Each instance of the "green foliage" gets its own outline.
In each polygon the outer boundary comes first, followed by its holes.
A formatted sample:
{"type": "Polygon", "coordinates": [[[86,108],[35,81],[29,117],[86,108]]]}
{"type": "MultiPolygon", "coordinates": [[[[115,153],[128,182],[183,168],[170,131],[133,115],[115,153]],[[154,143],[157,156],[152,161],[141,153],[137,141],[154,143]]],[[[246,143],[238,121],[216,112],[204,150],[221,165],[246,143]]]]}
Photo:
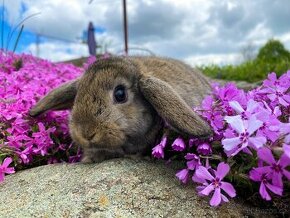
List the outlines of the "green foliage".
{"type": "Polygon", "coordinates": [[[264,79],[269,73],[274,72],[279,76],[285,72],[290,69],[290,52],[285,49],[282,43],[277,40],[270,39],[259,51],[257,57],[253,60],[247,61],[239,65],[229,65],[221,66],[215,65],[199,66],[198,68],[206,75],[213,78],[229,80],[241,80],[249,82],[256,82],[264,79]]]}
{"type": "Polygon", "coordinates": [[[276,62],[280,60],[281,59],[288,61],[290,60],[290,55],[289,51],[286,50],[284,46],[281,42],[277,40],[271,39],[260,49],[258,54],[257,59],[269,62],[276,62]]]}

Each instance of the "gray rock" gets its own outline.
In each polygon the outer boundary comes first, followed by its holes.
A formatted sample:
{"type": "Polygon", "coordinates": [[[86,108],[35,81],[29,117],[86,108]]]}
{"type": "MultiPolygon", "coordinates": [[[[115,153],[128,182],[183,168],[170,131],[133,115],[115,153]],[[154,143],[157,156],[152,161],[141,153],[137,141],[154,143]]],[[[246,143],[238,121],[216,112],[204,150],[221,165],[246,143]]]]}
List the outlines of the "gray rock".
{"type": "Polygon", "coordinates": [[[229,203],[216,208],[209,207],[208,199],[202,198],[197,195],[192,185],[185,186],[181,185],[175,177],[175,169],[167,166],[163,163],[151,161],[124,159],[116,159],[97,164],[60,164],[43,166],[18,172],[16,174],[7,176],[5,181],[0,186],[1,199],[0,208],[0,217],[118,217],[242,217],[248,214],[255,215],[255,209],[237,202],[237,200],[233,200],[229,203]]]}

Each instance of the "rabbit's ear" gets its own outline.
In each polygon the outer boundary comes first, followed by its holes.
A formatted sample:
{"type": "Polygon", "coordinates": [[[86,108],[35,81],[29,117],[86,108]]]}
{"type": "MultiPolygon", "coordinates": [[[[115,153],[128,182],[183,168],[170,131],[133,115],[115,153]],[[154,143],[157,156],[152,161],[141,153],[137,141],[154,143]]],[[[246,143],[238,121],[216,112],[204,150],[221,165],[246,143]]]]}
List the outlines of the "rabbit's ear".
{"type": "Polygon", "coordinates": [[[77,88],[78,80],[74,80],[61,86],[51,91],[34,106],[29,112],[30,116],[36,116],[41,114],[49,110],[59,110],[68,109],[72,107],[77,92],[77,88]]]}
{"type": "Polygon", "coordinates": [[[147,76],[140,79],[139,84],[140,89],[144,96],[146,100],[148,100],[160,116],[172,127],[178,131],[182,133],[186,133],[192,136],[201,137],[205,137],[213,134],[208,124],[197,114],[193,111],[173,88],[167,83],[155,77],[147,76]]]}

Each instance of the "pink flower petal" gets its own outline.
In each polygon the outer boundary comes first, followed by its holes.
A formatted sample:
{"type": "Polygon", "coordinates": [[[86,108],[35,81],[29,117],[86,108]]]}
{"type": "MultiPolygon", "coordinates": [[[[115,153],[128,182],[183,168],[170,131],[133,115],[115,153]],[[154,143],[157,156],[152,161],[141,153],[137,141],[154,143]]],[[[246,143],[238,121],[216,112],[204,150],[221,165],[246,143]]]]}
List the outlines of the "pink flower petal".
{"type": "Polygon", "coordinates": [[[208,180],[212,181],[214,178],[208,171],[205,167],[201,166],[199,166],[195,173],[196,173],[196,176],[202,179],[208,180]]]}
{"type": "Polygon", "coordinates": [[[283,189],[277,186],[272,185],[269,183],[268,183],[264,185],[268,188],[270,189],[268,190],[272,190],[270,191],[278,195],[282,196],[283,189]]]}
{"type": "Polygon", "coordinates": [[[282,175],[283,174],[279,172],[278,174],[276,171],[273,171],[272,176],[272,181],[273,185],[280,187],[283,187],[282,175]]]}
{"type": "Polygon", "coordinates": [[[38,124],[39,130],[39,132],[44,132],[45,130],[45,125],[44,127],[43,123],[39,122],[38,124]]]}
{"type": "Polygon", "coordinates": [[[206,196],[201,193],[201,191],[207,186],[203,185],[200,185],[202,186],[198,186],[196,187],[196,191],[197,191],[199,196],[206,196]]]}
{"type": "Polygon", "coordinates": [[[167,141],[167,136],[163,136],[162,141],[161,139],[160,145],[163,147],[161,148],[165,148],[167,141]]]}
{"type": "Polygon", "coordinates": [[[276,163],[276,162],[270,149],[266,148],[263,148],[259,149],[257,153],[259,158],[264,161],[270,165],[276,163]]]}
{"type": "Polygon", "coordinates": [[[286,176],[289,181],[290,179],[290,172],[284,169],[283,168],[283,172],[284,176],[286,176]]]}
{"type": "Polygon", "coordinates": [[[251,136],[257,129],[259,129],[263,124],[263,122],[255,118],[255,116],[254,116],[250,117],[250,118],[248,122],[248,126],[247,130],[251,136]]]}
{"type": "Polygon", "coordinates": [[[271,198],[267,191],[265,186],[263,182],[262,182],[260,186],[259,192],[262,198],[269,201],[270,199],[271,201],[271,198]]]}
{"type": "Polygon", "coordinates": [[[246,148],[248,143],[244,143],[243,145],[242,143],[242,146],[235,150],[235,148],[232,152],[231,150],[228,156],[234,156],[238,154],[238,153],[246,148]]]}
{"type": "Polygon", "coordinates": [[[187,169],[184,169],[180,170],[180,171],[176,173],[176,177],[183,183],[185,183],[183,184],[187,183],[189,174],[189,170],[187,169]]]}
{"type": "Polygon", "coordinates": [[[186,146],[184,140],[180,137],[179,137],[176,139],[175,140],[172,145],[172,148],[176,151],[182,151],[184,150],[186,146]]]}
{"type": "Polygon", "coordinates": [[[152,150],[152,155],[156,158],[164,158],[164,153],[163,148],[161,144],[159,144],[155,146],[152,150]]]}
{"type": "Polygon", "coordinates": [[[260,137],[256,136],[258,137],[251,137],[250,136],[249,141],[251,144],[252,145],[254,146],[254,149],[258,149],[263,147],[266,142],[267,141],[265,137],[261,136],[260,137]]]}
{"type": "Polygon", "coordinates": [[[245,130],[243,122],[240,116],[241,115],[236,115],[238,116],[225,116],[225,118],[226,122],[230,124],[232,128],[236,130],[239,133],[245,132],[245,130]]]}
{"type": "Polygon", "coordinates": [[[286,102],[287,100],[288,106],[290,102],[290,95],[285,94],[283,97],[283,98],[286,102]]]}
{"type": "Polygon", "coordinates": [[[229,104],[234,110],[240,114],[240,113],[244,112],[244,110],[240,104],[238,103],[240,102],[234,101],[230,101],[229,104]]]}
{"type": "Polygon", "coordinates": [[[10,157],[6,157],[8,158],[5,158],[2,164],[2,167],[7,168],[10,164],[12,162],[12,158],[10,157]]]}
{"type": "Polygon", "coordinates": [[[195,172],[194,175],[192,177],[192,181],[198,183],[206,183],[206,180],[201,178],[197,176],[196,176],[195,172]]]}
{"type": "Polygon", "coordinates": [[[223,189],[230,197],[234,197],[236,196],[236,192],[233,186],[231,186],[233,185],[227,182],[221,182],[221,189],[223,189]]]}
{"type": "Polygon", "coordinates": [[[227,138],[222,140],[222,144],[224,149],[227,151],[229,151],[233,149],[238,146],[241,142],[240,138],[238,137],[234,137],[236,138],[227,138]]]}
{"type": "Polygon", "coordinates": [[[262,177],[261,173],[256,170],[256,168],[254,168],[249,172],[249,176],[251,180],[259,182],[257,181],[261,181],[261,177],[262,177]]]}
{"type": "Polygon", "coordinates": [[[210,201],[210,205],[213,206],[218,206],[221,202],[221,192],[220,188],[216,188],[214,193],[210,201]]]}
{"type": "Polygon", "coordinates": [[[284,153],[289,159],[290,157],[290,145],[284,144],[283,149],[284,149],[284,153]]]}
{"type": "Polygon", "coordinates": [[[264,166],[256,168],[255,169],[256,171],[262,175],[263,174],[272,172],[272,167],[270,166],[264,166]]]}
{"type": "Polygon", "coordinates": [[[201,191],[199,193],[203,195],[208,196],[214,189],[214,185],[211,184],[206,187],[201,191]]]}
{"type": "Polygon", "coordinates": [[[270,100],[273,101],[277,99],[277,98],[276,94],[269,94],[267,95],[270,100]]]}
{"type": "Polygon", "coordinates": [[[221,193],[221,197],[224,202],[229,202],[229,200],[226,196],[221,193]]]}
{"type": "Polygon", "coordinates": [[[247,105],[247,109],[249,112],[253,112],[259,105],[257,102],[252,99],[250,99],[247,105]]]}
{"type": "Polygon", "coordinates": [[[227,175],[230,169],[229,165],[223,162],[222,162],[218,164],[216,174],[215,172],[217,179],[218,177],[221,181],[225,176],[226,175],[227,175]]]}
{"type": "Polygon", "coordinates": [[[5,172],[6,174],[10,174],[15,173],[15,169],[13,167],[10,167],[6,168],[5,172]]]}
{"type": "Polygon", "coordinates": [[[4,180],[4,172],[3,174],[0,170],[0,182],[3,182],[4,180]]]}
{"type": "MultiPolygon", "coordinates": [[[[280,104],[286,107],[290,104],[281,97],[278,98],[280,104]]],[[[284,97],[285,97],[285,96],[284,95],[284,97]]]]}
{"type": "Polygon", "coordinates": [[[283,154],[282,154],[281,158],[280,156],[279,164],[284,168],[290,165],[290,158],[288,158],[288,157],[285,153],[283,154]]]}

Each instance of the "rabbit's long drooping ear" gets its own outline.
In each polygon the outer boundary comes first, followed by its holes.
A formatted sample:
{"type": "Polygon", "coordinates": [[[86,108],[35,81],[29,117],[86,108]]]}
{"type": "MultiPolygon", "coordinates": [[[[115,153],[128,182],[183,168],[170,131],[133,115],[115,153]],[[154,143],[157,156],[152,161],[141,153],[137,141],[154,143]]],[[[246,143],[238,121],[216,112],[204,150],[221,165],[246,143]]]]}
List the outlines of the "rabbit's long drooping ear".
{"type": "Polygon", "coordinates": [[[74,99],[76,95],[77,91],[77,89],[78,79],[67,83],[51,91],[43,98],[30,110],[29,114],[32,116],[36,116],[41,114],[49,110],[59,110],[68,109],[72,107],[73,105],[74,99]]]}
{"type": "Polygon", "coordinates": [[[171,86],[167,83],[155,77],[151,76],[146,76],[141,78],[139,82],[139,86],[144,96],[151,104],[160,116],[171,126],[178,131],[192,135],[192,136],[203,137],[211,135],[212,132],[208,124],[194,112],[171,86]]]}

